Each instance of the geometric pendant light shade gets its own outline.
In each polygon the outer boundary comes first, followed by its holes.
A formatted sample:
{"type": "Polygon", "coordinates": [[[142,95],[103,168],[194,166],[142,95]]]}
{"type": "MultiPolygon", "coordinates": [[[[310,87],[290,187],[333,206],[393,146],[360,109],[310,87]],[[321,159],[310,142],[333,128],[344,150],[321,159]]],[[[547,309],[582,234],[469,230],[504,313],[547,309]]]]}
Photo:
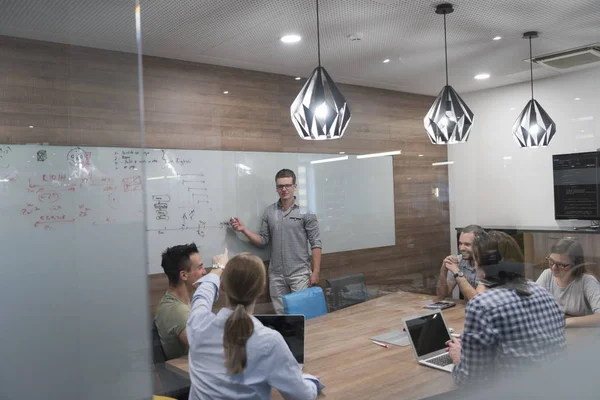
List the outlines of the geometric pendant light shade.
{"type": "Polygon", "coordinates": [[[548,146],[556,131],[556,125],[550,117],[537,101],[532,98],[528,103],[515,122],[513,126],[513,134],[518,144],[522,147],[541,147],[548,146]]]}
{"type": "Polygon", "coordinates": [[[446,69],[446,84],[435,100],[424,119],[424,125],[430,139],[433,144],[450,144],[466,142],[468,140],[474,120],[474,116],[472,112],[458,94],[448,83],[447,33],[446,28],[446,15],[454,12],[452,4],[446,3],[437,6],[435,12],[444,16],[445,61],[446,69]]]}
{"type": "Polygon", "coordinates": [[[547,113],[534,98],[533,91],[533,68],[532,45],[531,40],[538,37],[538,33],[534,31],[524,33],[523,38],[529,39],[530,55],[530,67],[531,99],[527,104],[515,122],[512,129],[514,138],[521,147],[543,147],[548,146],[556,132],[556,125],[547,113]]]}
{"type": "Polygon", "coordinates": [[[291,113],[292,121],[300,137],[307,140],[317,140],[338,139],[342,137],[351,117],[350,110],[345,99],[325,69],[319,66],[312,73],[291,106],[291,113]]]}
{"type": "Polygon", "coordinates": [[[473,114],[466,104],[451,86],[445,86],[437,97],[426,116],[424,120],[425,126],[430,139],[433,144],[453,144],[467,141],[470,133],[473,122],[473,114]]]}
{"type": "Polygon", "coordinates": [[[318,65],[308,79],[290,107],[291,118],[300,138],[307,140],[321,140],[338,139],[342,137],[347,127],[351,117],[351,112],[346,100],[337,87],[327,72],[321,65],[320,42],[319,9],[319,1],[316,0],[317,30],[318,65]]]}

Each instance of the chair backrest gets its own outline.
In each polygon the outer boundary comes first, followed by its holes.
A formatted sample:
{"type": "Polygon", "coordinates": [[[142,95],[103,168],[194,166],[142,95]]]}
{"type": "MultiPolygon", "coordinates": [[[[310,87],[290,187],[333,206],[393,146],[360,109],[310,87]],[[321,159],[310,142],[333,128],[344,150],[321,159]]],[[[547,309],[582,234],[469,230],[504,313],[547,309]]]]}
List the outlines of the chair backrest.
{"type": "Polygon", "coordinates": [[[163,363],[167,361],[166,359],[166,355],[162,346],[156,323],[152,321],[151,333],[153,353],[153,360],[155,364],[159,363],[163,363]]]}
{"type": "Polygon", "coordinates": [[[365,281],[364,274],[360,273],[360,274],[349,275],[341,277],[326,279],[326,284],[327,300],[330,312],[341,309],[367,301],[369,298],[368,292],[365,281]]]}
{"type": "Polygon", "coordinates": [[[289,314],[303,314],[307,320],[327,313],[327,307],[322,288],[317,286],[315,286],[307,289],[289,294],[283,296],[284,309],[284,313],[289,314]]]}
{"type": "Polygon", "coordinates": [[[159,394],[169,396],[166,398],[183,399],[189,399],[189,391],[191,383],[189,379],[184,378],[167,369],[165,364],[166,360],[166,356],[163,349],[155,322],[153,320],[152,323],[151,332],[153,355],[155,379],[157,378],[159,382],[155,382],[155,388],[160,389],[159,394]]]}

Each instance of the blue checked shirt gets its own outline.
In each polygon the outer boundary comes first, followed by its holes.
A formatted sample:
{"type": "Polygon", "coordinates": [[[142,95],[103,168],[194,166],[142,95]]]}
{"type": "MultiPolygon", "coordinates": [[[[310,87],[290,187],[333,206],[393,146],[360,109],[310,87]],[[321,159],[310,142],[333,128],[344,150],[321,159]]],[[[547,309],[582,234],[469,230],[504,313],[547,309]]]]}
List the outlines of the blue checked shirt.
{"type": "Polygon", "coordinates": [[[479,294],[467,303],[464,331],[462,335],[462,351],[460,361],[453,370],[453,377],[456,385],[479,383],[486,378],[511,377],[518,375],[522,367],[538,364],[553,359],[557,352],[565,347],[565,325],[564,316],[554,298],[545,289],[530,281],[528,286],[532,296],[520,296],[513,289],[495,288],[479,294]]]}

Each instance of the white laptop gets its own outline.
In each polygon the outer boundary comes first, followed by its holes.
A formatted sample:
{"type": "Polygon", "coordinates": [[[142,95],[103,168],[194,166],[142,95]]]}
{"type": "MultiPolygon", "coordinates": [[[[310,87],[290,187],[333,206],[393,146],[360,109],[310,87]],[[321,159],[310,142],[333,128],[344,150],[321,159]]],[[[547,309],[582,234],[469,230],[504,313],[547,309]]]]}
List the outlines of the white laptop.
{"type": "Polygon", "coordinates": [[[304,365],[305,343],[305,315],[300,315],[292,314],[290,315],[254,315],[263,325],[279,332],[287,344],[296,360],[302,370],[304,365]]]}
{"type": "Polygon", "coordinates": [[[403,318],[405,329],[411,342],[416,357],[419,364],[438,369],[448,372],[452,372],[454,366],[448,353],[446,343],[451,337],[441,311],[431,313],[422,315],[403,318]]]}

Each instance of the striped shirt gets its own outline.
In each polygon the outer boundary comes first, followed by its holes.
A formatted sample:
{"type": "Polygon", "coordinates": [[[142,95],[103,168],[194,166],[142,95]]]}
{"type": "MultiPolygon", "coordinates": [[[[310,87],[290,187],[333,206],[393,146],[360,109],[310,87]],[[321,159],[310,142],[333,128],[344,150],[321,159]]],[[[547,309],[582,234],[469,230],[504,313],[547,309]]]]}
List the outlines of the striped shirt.
{"type": "Polygon", "coordinates": [[[311,267],[311,257],[309,249],[309,244],[311,249],[322,247],[316,215],[306,209],[295,204],[287,210],[283,210],[279,201],[264,209],[259,236],[260,235],[263,246],[272,243],[272,250],[269,267],[269,271],[287,275],[294,275],[300,273],[310,273],[311,267]]]}
{"type": "Polygon", "coordinates": [[[511,378],[522,372],[522,367],[540,364],[553,359],[557,352],[565,347],[565,323],[563,314],[555,300],[546,290],[533,282],[529,282],[528,286],[531,296],[520,296],[515,290],[503,288],[494,288],[479,294],[467,303],[464,330],[461,336],[462,348],[460,361],[452,371],[456,385],[471,384],[481,384],[483,380],[494,378],[511,378]]]}

